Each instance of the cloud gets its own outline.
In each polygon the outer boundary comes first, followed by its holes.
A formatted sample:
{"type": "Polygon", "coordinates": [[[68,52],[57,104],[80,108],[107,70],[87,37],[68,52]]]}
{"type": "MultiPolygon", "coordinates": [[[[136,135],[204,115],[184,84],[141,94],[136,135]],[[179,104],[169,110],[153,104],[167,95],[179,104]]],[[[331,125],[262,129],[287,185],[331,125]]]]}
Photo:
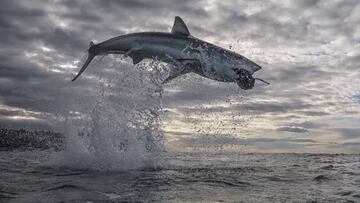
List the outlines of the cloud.
{"type": "Polygon", "coordinates": [[[314,121],[303,121],[305,122],[297,123],[291,123],[287,124],[290,126],[294,126],[307,129],[316,129],[323,128],[323,127],[328,125],[314,121]]]}
{"type": "Polygon", "coordinates": [[[289,126],[283,126],[285,127],[280,127],[275,130],[280,131],[284,131],[288,132],[301,133],[310,132],[307,129],[299,127],[289,126]]]}
{"type": "Polygon", "coordinates": [[[348,146],[352,146],[356,147],[360,146],[360,142],[345,142],[347,143],[343,143],[343,145],[348,146]]]}
{"type": "Polygon", "coordinates": [[[212,134],[198,134],[196,135],[192,135],[192,137],[188,137],[177,140],[177,144],[189,147],[215,147],[238,146],[259,146],[264,149],[266,148],[271,149],[279,149],[295,147],[299,147],[307,145],[309,146],[312,145],[321,144],[316,141],[312,139],[297,139],[281,138],[283,139],[277,138],[241,138],[230,135],[212,134]],[[276,146],[283,146],[279,148],[276,146]]]}
{"type": "Polygon", "coordinates": [[[37,129],[51,129],[51,124],[46,121],[42,120],[38,120],[20,119],[10,119],[6,117],[0,116],[0,128],[17,129],[30,129],[28,130],[37,129]]]}
{"type": "Polygon", "coordinates": [[[334,129],[334,130],[339,132],[343,138],[347,139],[360,138],[360,128],[338,128],[334,129]]]}

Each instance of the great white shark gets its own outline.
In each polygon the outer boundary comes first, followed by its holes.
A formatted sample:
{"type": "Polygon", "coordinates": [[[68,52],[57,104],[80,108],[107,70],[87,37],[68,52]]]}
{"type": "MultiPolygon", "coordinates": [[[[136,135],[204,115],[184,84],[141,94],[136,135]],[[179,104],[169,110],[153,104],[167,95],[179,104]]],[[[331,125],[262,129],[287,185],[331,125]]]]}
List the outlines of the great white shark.
{"type": "Polygon", "coordinates": [[[196,38],[191,35],[185,23],[180,17],[176,16],[172,29],[170,33],[156,32],[145,32],[128,34],[112,38],[98,44],[91,42],[88,50],[88,54],[87,58],[79,72],[72,80],[76,80],[85,70],[96,55],[120,54],[131,57],[134,65],[139,63],[144,59],[156,59],[163,62],[171,64],[170,72],[168,76],[163,82],[163,84],[181,75],[192,72],[200,75],[204,77],[223,82],[236,82],[241,89],[253,89],[256,79],[268,84],[269,83],[261,79],[252,76],[255,72],[261,69],[259,65],[245,57],[234,52],[196,38]]]}

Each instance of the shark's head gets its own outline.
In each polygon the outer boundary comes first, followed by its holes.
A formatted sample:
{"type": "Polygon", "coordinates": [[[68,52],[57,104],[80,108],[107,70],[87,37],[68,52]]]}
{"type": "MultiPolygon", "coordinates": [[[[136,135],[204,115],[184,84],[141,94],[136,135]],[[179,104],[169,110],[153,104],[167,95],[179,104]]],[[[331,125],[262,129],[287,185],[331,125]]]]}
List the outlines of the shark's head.
{"type": "Polygon", "coordinates": [[[255,80],[258,80],[263,82],[267,84],[269,84],[269,83],[261,79],[253,77],[253,74],[261,69],[261,66],[260,66],[254,62],[243,56],[234,52],[221,50],[220,52],[219,50],[219,56],[222,60],[217,60],[221,62],[216,64],[217,66],[221,66],[223,70],[226,70],[224,76],[225,76],[227,81],[230,82],[236,82],[238,86],[242,89],[246,90],[251,89],[253,88],[255,84],[255,80]]]}

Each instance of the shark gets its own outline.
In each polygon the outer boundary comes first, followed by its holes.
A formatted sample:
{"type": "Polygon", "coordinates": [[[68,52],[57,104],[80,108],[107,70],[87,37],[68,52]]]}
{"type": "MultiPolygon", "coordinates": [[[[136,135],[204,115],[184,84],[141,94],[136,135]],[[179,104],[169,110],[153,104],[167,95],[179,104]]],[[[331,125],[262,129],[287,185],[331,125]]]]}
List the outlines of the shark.
{"type": "Polygon", "coordinates": [[[164,84],[179,76],[189,73],[195,73],[210,79],[223,82],[236,83],[242,89],[246,90],[254,88],[256,79],[270,85],[268,82],[262,79],[253,77],[254,73],[262,68],[259,65],[247,58],[235,52],[202,40],[191,35],[187,26],[183,20],[178,16],[176,16],[174,22],[171,32],[142,32],[134,33],[118,36],[96,44],[91,41],[87,53],[86,59],[77,75],[71,81],[75,81],[87,68],[95,56],[113,54],[120,54],[131,58],[134,65],[138,64],[145,59],[155,59],[170,64],[170,70],[167,77],[163,82],[164,84]]]}

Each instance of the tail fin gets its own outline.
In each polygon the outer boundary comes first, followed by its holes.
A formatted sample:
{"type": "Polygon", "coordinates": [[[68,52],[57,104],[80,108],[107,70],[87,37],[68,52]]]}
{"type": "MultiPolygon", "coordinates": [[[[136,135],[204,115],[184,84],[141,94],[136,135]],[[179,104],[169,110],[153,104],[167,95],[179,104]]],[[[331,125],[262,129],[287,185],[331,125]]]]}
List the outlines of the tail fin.
{"type": "MultiPolygon", "coordinates": [[[[88,51],[88,55],[86,60],[79,72],[72,80],[73,81],[75,81],[85,70],[96,55],[91,53],[90,52],[90,51],[88,51]]],[[[94,44],[91,40],[89,47],[89,50],[90,50],[91,47],[95,45],[94,44]]]]}

